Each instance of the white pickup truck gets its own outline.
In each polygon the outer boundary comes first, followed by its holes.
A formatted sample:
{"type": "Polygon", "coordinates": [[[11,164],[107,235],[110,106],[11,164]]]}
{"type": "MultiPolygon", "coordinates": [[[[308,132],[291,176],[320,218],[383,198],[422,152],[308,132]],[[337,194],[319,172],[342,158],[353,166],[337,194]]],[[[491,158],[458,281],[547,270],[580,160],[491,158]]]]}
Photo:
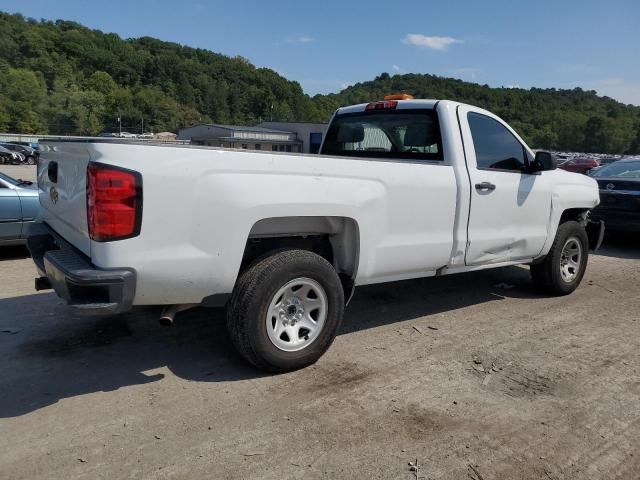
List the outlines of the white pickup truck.
{"type": "Polygon", "coordinates": [[[312,364],[329,348],[342,321],[345,303],[358,285],[443,275],[517,264],[530,264],[533,282],[554,295],[571,293],[583,278],[589,250],[600,246],[605,225],[589,221],[589,211],[599,203],[598,185],[592,178],[555,169],[554,159],[548,152],[533,154],[516,132],[498,117],[481,109],[451,101],[416,100],[393,96],[382,101],[341,108],[335,112],[318,156],[191,146],[170,146],[102,139],[46,140],[38,168],[39,195],[43,214],[27,241],[41,277],[36,279],[36,289],[52,288],[72,306],[87,312],[121,313],[140,305],[165,305],[162,317],[168,323],[178,311],[195,306],[226,306],[229,335],[242,355],[260,369],[284,372],[312,364]]]}

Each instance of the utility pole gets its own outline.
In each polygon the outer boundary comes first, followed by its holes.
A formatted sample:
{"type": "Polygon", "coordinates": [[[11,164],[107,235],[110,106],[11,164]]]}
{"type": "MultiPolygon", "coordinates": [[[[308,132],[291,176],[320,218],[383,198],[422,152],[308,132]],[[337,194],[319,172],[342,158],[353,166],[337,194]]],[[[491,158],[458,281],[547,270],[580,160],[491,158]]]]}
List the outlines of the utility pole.
{"type": "Polygon", "coordinates": [[[144,134],[144,119],[145,118],[141,117],[141,134],[144,134]]]}
{"type": "Polygon", "coordinates": [[[122,129],[121,121],[121,117],[120,114],[117,118],[119,125],[119,137],[121,137],[122,129]]]}

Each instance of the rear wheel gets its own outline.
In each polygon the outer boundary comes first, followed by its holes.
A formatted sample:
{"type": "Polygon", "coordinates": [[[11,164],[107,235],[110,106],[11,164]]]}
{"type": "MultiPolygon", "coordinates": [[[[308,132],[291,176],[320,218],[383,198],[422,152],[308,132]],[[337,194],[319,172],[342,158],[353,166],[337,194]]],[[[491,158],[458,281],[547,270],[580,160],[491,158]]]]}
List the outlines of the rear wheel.
{"type": "Polygon", "coordinates": [[[584,227],[574,220],[560,224],[550,251],[542,262],[530,267],[533,282],[548,293],[555,295],[565,295],[574,291],[582,281],[587,264],[589,243],[584,227]]]}
{"type": "Polygon", "coordinates": [[[340,280],[333,266],[320,256],[306,250],[289,250],[276,253],[257,262],[240,275],[227,310],[227,328],[235,347],[247,360],[257,367],[267,371],[280,372],[298,369],[316,362],[333,342],[342,320],[344,307],[344,294],[340,280]]]}

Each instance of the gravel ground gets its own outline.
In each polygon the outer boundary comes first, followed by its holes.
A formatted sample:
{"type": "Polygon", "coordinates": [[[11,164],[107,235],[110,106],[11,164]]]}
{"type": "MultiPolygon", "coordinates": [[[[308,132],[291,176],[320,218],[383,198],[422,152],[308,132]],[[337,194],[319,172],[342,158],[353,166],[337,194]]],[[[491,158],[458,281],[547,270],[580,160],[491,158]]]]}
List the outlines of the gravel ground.
{"type": "Polygon", "coordinates": [[[33,292],[34,267],[23,248],[1,248],[0,252],[0,478],[15,479],[215,478],[316,479],[324,478],[445,479],[640,479],[640,249],[636,238],[609,240],[599,254],[592,256],[582,286],[569,297],[547,298],[532,290],[527,269],[516,267],[360,288],[347,311],[343,329],[331,349],[315,366],[293,373],[271,376],[252,369],[234,352],[227,337],[221,311],[201,309],[181,313],[171,329],[157,325],[158,309],[146,309],[118,318],[80,318],[50,293],[33,292]],[[418,472],[411,472],[408,462],[419,462],[418,472]]]}
{"type": "Polygon", "coordinates": [[[0,172],[10,176],[17,179],[20,178],[24,180],[36,181],[37,179],[36,166],[6,165],[0,165],[0,172]]]}

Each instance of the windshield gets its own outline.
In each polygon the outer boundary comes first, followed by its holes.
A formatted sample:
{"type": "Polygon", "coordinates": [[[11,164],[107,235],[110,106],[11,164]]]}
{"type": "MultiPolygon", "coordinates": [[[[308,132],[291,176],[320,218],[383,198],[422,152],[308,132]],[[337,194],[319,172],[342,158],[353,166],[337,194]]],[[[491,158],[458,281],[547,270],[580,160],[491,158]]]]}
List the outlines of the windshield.
{"type": "Polygon", "coordinates": [[[632,161],[616,162],[603,167],[593,173],[593,177],[608,177],[631,178],[640,178],[640,160],[632,161]]]}
{"type": "Polygon", "coordinates": [[[15,151],[22,151],[22,149],[20,146],[11,144],[2,144],[1,146],[4,148],[8,150],[15,151]]]}
{"type": "Polygon", "coordinates": [[[2,173],[0,173],[0,179],[1,179],[10,184],[14,186],[18,185],[19,182],[11,177],[2,173]]]}
{"type": "Polygon", "coordinates": [[[383,158],[437,160],[443,160],[441,138],[437,115],[433,110],[418,109],[413,110],[375,111],[338,115],[334,118],[327,132],[321,153],[331,155],[383,158]]]}

